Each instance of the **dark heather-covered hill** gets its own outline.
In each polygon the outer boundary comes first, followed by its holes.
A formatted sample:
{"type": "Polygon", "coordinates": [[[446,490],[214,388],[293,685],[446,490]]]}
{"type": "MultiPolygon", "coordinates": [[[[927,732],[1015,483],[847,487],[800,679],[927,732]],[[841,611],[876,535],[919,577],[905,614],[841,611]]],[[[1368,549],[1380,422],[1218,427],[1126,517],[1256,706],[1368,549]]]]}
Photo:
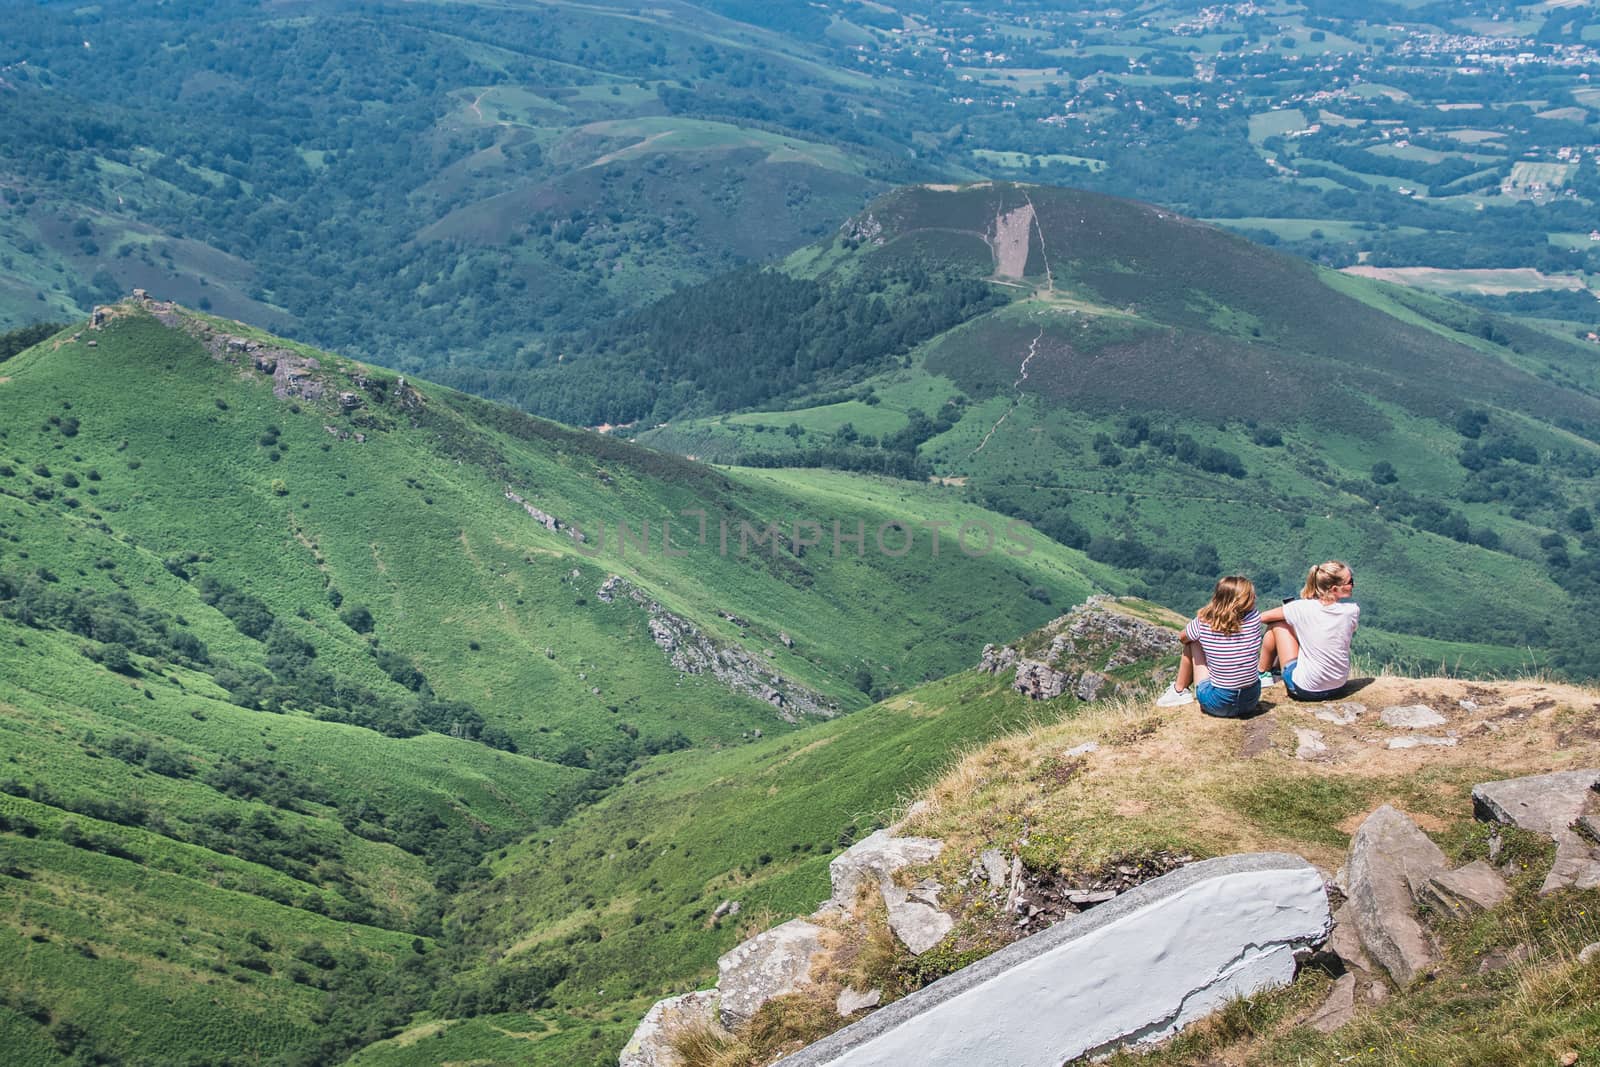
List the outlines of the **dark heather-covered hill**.
{"type": "MultiPolygon", "coordinates": [[[[46,338],[0,365],[0,1038],[7,1062],[331,1063],[429,1009],[462,1019],[535,1006],[581,962],[584,941],[481,979],[461,921],[443,922],[457,893],[489,876],[498,847],[609,796],[628,773],[667,753],[693,760],[852,712],[880,695],[966,666],[993,637],[1026,632],[1115,575],[1082,556],[962,500],[956,490],[861,475],[786,481],[761,471],[726,471],[537,418],[140,295],[46,338]],[[999,536],[992,552],[956,552],[948,538],[964,523],[999,536]],[[935,522],[951,532],[936,555],[929,535],[935,522]]],[[[781,880],[799,860],[749,843],[734,861],[781,880]]],[[[589,1024],[559,1022],[582,1047],[589,1024]]],[[[951,744],[999,725],[973,721],[951,744]]]]}
{"type": "Polygon", "coordinates": [[[1335,556],[1356,564],[1374,656],[1476,671],[1548,665],[1575,676],[1600,672],[1600,659],[1571,620],[1600,590],[1593,511],[1600,499],[1600,369],[1589,346],[1445,300],[1325,270],[1160,208],[1082,191],[988,183],[901,188],[846,222],[837,235],[764,270],[749,269],[674,295],[605,329],[571,337],[562,365],[545,369],[528,402],[556,417],[629,424],[638,441],[704,458],[764,467],[826,466],[962,485],[972,501],[1027,520],[1056,539],[1130,574],[1129,590],[1175,606],[1200,602],[1219,572],[1245,571],[1271,598],[1294,593],[1309,564],[1335,556]]]}

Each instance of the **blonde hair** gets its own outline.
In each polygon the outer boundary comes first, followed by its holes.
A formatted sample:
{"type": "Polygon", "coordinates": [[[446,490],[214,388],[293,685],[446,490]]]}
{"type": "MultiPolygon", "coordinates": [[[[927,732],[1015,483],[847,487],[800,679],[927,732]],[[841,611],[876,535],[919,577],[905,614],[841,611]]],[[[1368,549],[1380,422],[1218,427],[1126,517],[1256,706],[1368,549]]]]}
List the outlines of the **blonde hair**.
{"type": "Polygon", "coordinates": [[[1301,594],[1301,598],[1324,600],[1337,599],[1336,591],[1344,585],[1348,574],[1353,577],[1353,573],[1347,564],[1338,560],[1330,560],[1310,568],[1301,594]]]}
{"type": "Polygon", "coordinates": [[[1220,634],[1233,634],[1241,629],[1243,619],[1256,605],[1256,593],[1252,583],[1246,576],[1234,575],[1221,578],[1216,584],[1210,602],[1198,611],[1198,617],[1214,631],[1220,634]]]}

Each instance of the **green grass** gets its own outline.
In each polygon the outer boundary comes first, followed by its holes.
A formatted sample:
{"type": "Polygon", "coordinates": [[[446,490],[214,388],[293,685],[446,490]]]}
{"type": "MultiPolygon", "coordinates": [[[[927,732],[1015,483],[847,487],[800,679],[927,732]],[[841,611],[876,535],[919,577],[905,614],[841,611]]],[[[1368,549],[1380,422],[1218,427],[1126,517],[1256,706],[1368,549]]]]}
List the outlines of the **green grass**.
{"type": "Polygon", "coordinates": [[[1288,108],[1257,113],[1249,115],[1249,136],[1252,144],[1259,144],[1269,137],[1287,134],[1306,128],[1307,122],[1305,114],[1298,109],[1288,108]]]}
{"type": "MultiPolygon", "coordinates": [[[[734,777],[749,778],[748,752],[780,753],[793,729],[760,700],[674,669],[649,635],[647,612],[626,598],[604,605],[596,592],[609,574],[621,574],[708,634],[848,709],[863,705],[862,671],[880,691],[968,666],[984,643],[1029,630],[1093,590],[1104,569],[1053,543],[971,559],[950,543],[896,557],[877,552],[873,532],[890,521],[1006,524],[942,487],[822,473],[709,470],[612,439],[539,422],[419,381],[408,394],[393,377],[321,352],[324,398],[279,399],[264,376],[211,357],[191,336],[132,309],[101,330],[62,335],[7,362],[0,403],[0,573],[44,576],[64,594],[128,595],[134,609],[205,642],[209,664],[136,652],[122,675],[88,660],[101,642],[0,617],[0,782],[0,814],[35,835],[0,834],[18,876],[0,875],[0,951],[11,994],[37,997],[107,1055],[171,1061],[196,1031],[217,1057],[290,1052],[318,1039],[322,991],[298,982],[295,952],[321,940],[342,960],[329,981],[354,982],[365,967],[404,977],[416,935],[430,954],[443,858],[400,846],[415,821],[479,841],[466,852],[552,821],[589,779],[582,762],[635,734],[642,744],[677,736],[693,750],[667,762],[695,783],[644,811],[704,819],[705,759],[732,745],[734,777]],[[267,649],[199,596],[200,575],[251,593],[340,681],[404,703],[411,695],[380,669],[375,651],[397,653],[420,669],[441,697],[464,701],[518,744],[515,754],[432,731],[405,738],[315,717],[292,696],[280,713],[239,704],[219,684],[227,671],[270,667],[267,649]],[[737,553],[737,524],[802,519],[866,531],[866,550],[737,553]],[[233,759],[267,764],[305,799],[278,804],[220,792],[211,775],[233,759]],[[617,546],[614,524],[673,519],[676,554],[644,554],[617,546]],[[266,825],[294,846],[278,856],[244,838],[211,836],[217,819],[266,825]],[[507,488],[590,533],[587,548],[542,527],[503,494],[507,488]],[[110,754],[124,736],[160,747],[184,770],[167,775],[110,754]],[[372,636],[350,630],[328,592],[376,617],[372,636]],[[134,1026],[164,1002],[191,1028],[134,1026]],[[709,511],[710,543],[697,546],[684,507],[709,511]],[[721,517],[734,524],[735,545],[724,555],[714,542],[721,517]],[[342,390],[362,397],[347,413],[333,399],[342,390]],[[173,950],[174,929],[194,946],[173,950]]],[[[737,790],[703,845],[715,866],[672,867],[671,877],[696,884],[746,862],[780,875],[764,892],[788,907],[813,891],[823,846],[860,808],[882,809],[951,742],[1015,721],[1017,708],[993,718],[885,722],[877,755],[853,754],[854,792],[823,785],[828,763],[811,765],[801,790],[836,794],[803,834],[792,809],[768,817],[812,852],[761,862],[761,824],[733,825],[765,800],[737,790]],[[924,748],[916,760],[897,756],[913,735],[924,748]]],[[[528,1026],[467,1020],[438,1040],[532,1047],[553,1064],[614,1051],[627,1029],[589,991],[563,1001],[584,1010],[535,1041],[528,1026]]],[[[654,925],[628,934],[586,966],[624,969],[636,953],[656,954],[665,975],[712,960],[726,935],[686,923],[675,939],[654,925]]],[[[884,385],[893,398],[868,414],[949,395],[949,381],[907,373],[884,385]]],[[[312,351],[206,315],[185,321],[310,356],[312,351]]],[[[26,1050],[41,1047],[39,1024],[4,1014],[0,1028],[26,1050]]],[[[573,849],[592,848],[594,821],[562,831],[573,849]]],[[[552,923],[571,912],[559,892],[538,904],[552,923]]],[[[593,916],[605,930],[632,912],[593,916]]]]}

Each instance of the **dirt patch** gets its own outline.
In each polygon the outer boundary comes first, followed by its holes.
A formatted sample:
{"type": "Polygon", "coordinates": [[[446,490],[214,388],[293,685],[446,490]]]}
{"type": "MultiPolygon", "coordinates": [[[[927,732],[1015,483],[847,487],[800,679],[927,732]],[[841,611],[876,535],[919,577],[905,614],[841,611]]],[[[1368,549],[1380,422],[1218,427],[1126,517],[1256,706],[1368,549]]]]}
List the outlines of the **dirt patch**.
{"type": "Polygon", "coordinates": [[[1022,279],[1025,273],[1034,221],[1034,209],[1030,203],[1023,206],[996,216],[992,233],[987,237],[995,258],[995,274],[1000,277],[1022,279]]]}
{"type": "Polygon", "coordinates": [[[1240,739],[1239,754],[1241,758],[1250,759],[1256,758],[1270,752],[1272,748],[1272,740],[1277,721],[1269,715],[1263,715],[1246,721],[1240,739]]]}

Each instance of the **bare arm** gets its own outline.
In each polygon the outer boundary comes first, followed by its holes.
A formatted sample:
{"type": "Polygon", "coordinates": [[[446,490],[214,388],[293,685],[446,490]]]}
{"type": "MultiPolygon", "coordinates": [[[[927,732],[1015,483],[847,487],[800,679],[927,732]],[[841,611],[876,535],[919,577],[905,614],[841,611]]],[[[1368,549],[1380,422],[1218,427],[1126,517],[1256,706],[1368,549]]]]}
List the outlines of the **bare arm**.
{"type": "Polygon", "coordinates": [[[1285,621],[1285,614],[1284,609],[1281,605],[1260,613],[1260,619],[1263,624],[1285,621]]]}

